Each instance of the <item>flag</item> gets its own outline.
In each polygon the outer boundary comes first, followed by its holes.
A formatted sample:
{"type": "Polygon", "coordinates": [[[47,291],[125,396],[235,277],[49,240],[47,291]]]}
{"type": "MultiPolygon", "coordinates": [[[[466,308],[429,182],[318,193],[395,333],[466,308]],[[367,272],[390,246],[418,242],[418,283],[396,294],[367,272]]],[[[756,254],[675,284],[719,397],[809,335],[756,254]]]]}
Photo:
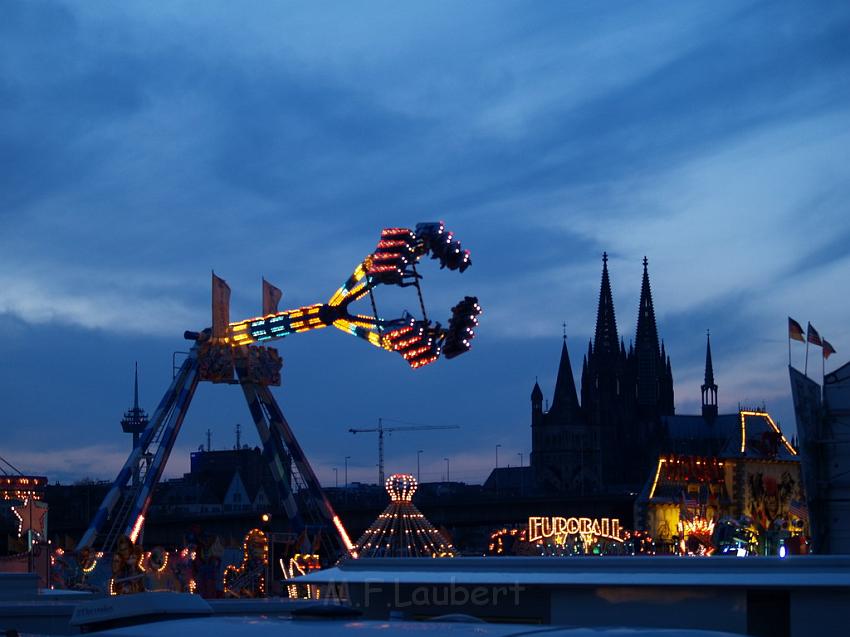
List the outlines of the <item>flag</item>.
{"type": "Polygon", "coordinates": [[[224,280],[216,276],[213,271],[212,276],[212,338],[223,338],[227,336],[229,320],[230,288],[224,280]]]}
{"type": "Polygon", "coordinates": [[[805,501],[800,501],[791,499],[789,503],[789,513],[799,518],[803,519],[807,517],[808,513],[807,505],[805,501]]]}
{"type": "Polygon", "coordinates": [[[821,346],[822,342],[818,332],[809,322],[807,328],[807,341],[810,343],[821,346]]]}
{"type": "Polygon", "coordinates": [[[823,354],[823,358],[826,359],[832,354],[836,353],[836,351],[832,345],[825,339],[822,339],[823,354]]]}
{"type": "Polygon", "coordinates": [[[803,335],[803,329],[801,325],[796,321],[788,316],[788,333],[789,339],[797,340],[802,342],[806,341],[803,335]]]}
{"type": "Polygon", "coordinates": [[[278,288],[267,281],[263,277],[262,284],[262,312],[264,316],[278,313],[278,304],[282,297],[282,291],[278,288]]]}
{"type": "Polygon", "coordinates": [[[690,519],[690,514],[686,502],[684,489],[679,494],[679,513],[680,519],[690,519]]]}
{"type": "Polygon", "coordinates": [[[679,496],[680,516],[689,519],[691,518],[690,509],[696,509],[699,507],[699,503],[695,497],[684,489],[682,489],[679,496]]]}

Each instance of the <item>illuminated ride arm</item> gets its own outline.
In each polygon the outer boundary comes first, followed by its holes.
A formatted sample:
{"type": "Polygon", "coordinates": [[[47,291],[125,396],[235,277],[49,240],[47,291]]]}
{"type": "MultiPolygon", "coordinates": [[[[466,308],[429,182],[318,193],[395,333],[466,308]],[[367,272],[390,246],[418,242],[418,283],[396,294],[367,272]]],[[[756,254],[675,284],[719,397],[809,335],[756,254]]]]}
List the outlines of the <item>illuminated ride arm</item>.
{"type": "Polygon", "coordinates": [[[246,346],[332,325],[383,349],[399,352],[414,369],[432,362],[442,355],[450,359],[469,350],[480,308],[475,297],[466,297],[453,308],[447,329],[425,318],[416,264],[426,253],[439,260],[442,267],[463,272],[470,264],[469,255],[440,223],[418,224],[415,231],[399,228],[383,229],[377,248],[360,263],[345,283],[323,304],[312,305],[227,324],[215,324],[218,313],[214,311],[215,338],[212,327],[200,333],[186,331],[185,338],[196,341],[113,484],[76,548],[92,548],[99,535],[104,534],[102,549],[110,552],[122,534],[135,541],[142,531],[154,491],[170,455],[199,382],[241,383],[263,446],[263,455],[278,486],[280,501],[293,529],[307,530],[306,512],[319,521],[322,529],[336,529],[327,537],[338,537],[345,552],[352,554],[353,546],[268,386],[280,385],[281,356],[272,348],[246,346]],[[349,306],[382,285],[416,286],[423,312],[422,321],[407,314],[392,320],[349,312],[349,306]],[[297,488],[289,480],[305,485],[314,507],[301,508],[296,499],[297,488]],[[131,481],[144,457],[150,458],[146,471],[138,483],[131,481]]]}
{"type": "Polygon", "coordinates": [[[426,253],[441,261],[441,266],[462,272],[471,264],[468,250],[464,250],[450,232],[446,232],[442,222],[417,224],[415,231],[404,228],[389,228],[382,231],[376,250],[359,264],[348,279],[326,303],[311,305],[232,323],[228,330],[228,341],[235,346],[262,342],[285,337],[291,334],[332,326],[386,350],[399,352],[414,369],[433,362],[442,354],[449,359],[468,351],[481,310],[476,297],[466,297],[453,308],[448,328],[442,328],[439,323],[433,325],[426,319],[418,320],[406,313],[402,317],[388,320],[369,315],[349,313],[349,305],[373,291],[378,285],[419,286],[420,276],[414,267],[426,253]]]}

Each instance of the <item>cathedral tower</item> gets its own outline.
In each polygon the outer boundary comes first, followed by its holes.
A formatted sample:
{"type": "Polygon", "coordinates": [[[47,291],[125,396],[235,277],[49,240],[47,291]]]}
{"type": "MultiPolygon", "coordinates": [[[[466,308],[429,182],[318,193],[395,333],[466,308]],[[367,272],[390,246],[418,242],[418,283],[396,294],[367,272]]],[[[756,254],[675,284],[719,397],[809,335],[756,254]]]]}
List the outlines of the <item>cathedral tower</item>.
{"type": "Polygon", "coordinates": [[[623,455],[628,452],[622,448],[622,434],[626,425],[627,407],[630,401],[629,390],[629,379],[626,373],[626,357],[624,344],[619,340],[608,268],[608,254],[603,252],[603,266],[594,337],[588,348],[588,353],[583,363],[582,382],[582,410],[589,427],[600,446],[602,479],[608,484],[618,484],[622,482],[623,455]]]}
{"type": "Polygon", "coordinates": [[[710,333],[707,334],[705,373],[704,383],[701,387],[702,399],[702,415],[707,420],[713,420],[718,415],[717,393],[718,387],[715,382],[714,378],[712,358],[710,344],[710,333]]]}
{"type": "Polygon", "coordinates": [[[581,417],[579,404],[565,335],[564,334],[557,378],[553,397],[552,406],[549,411],[550,417],[565,425],[574,425],[581,424],[581,417]]]}
{"type": "Polygon", "coordinates": [[[659,340],[648,271],[648,260],[644,256],[643,265],[643,273],[632,367],[634,379],[637,414],[640,418],[649,419],[663,415],[672,415],[674,410],[673,397],[672,369],[663,342],[659,345],[659,340]]]}
{"type": "Polygon", "coordinates": [[[551,408],[543,413],[543,393],[536,381],[531,394],[532,412],[532,449],[530,462],[536,484],[545,491],[583,493],[596,492],[601,486],[600,441],[597,430],[587,425],[580,407],[570,360],[565,333],[563,341],[551,408]]]}
{"type": "Polygon", "coordinates": [[[624,387],[625,358],[618,337],[615,313],[607,264],[608,254],[603,252],[603,267],[594,338],[588,347],[588,352],[583,363],[582,384],[582,406],[586,418],[591,425],[602,427],[613,427],[622,419],[622,391],[624,387]]]}

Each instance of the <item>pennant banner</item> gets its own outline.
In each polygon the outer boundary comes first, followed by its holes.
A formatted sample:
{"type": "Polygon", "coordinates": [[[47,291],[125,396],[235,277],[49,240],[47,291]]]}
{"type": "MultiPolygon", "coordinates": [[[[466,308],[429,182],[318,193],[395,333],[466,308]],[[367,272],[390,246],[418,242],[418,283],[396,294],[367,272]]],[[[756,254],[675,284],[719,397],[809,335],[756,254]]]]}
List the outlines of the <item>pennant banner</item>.
{"type": "Polygon", "coordinates": [[[278,305],[282,297],[282,291],[278,288],[267,281],[263,277],[262,284],[262,312],[264,316],[278,313],[278,305]]]}
{"type": "Polygon", "coordinates": [[[230,288],[224,280],[213,273],[212,276],[212,338],[225,338],[228,333],[229,320],[230,288]]]}
{"type": "Polygon", "coordinates": [[[789,505],[789,513],[799,518],[804,519],[808,517],[808,509],[806,501],[798,501],[791,498],[789,505]]]}
{"type": "Polygon", "coordinates": [[[801,342],[805,341],[803,329],[801,325],[796,321],[790,317],[788,317],[788,335],[789,339],[797,340],[801,342]]]}

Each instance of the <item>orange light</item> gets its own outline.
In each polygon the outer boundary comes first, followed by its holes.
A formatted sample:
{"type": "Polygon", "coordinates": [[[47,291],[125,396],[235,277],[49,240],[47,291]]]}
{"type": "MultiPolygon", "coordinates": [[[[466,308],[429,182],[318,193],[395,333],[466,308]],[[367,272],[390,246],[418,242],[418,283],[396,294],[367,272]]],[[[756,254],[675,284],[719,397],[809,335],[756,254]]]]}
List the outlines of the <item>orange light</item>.
{"type": "Polygon", "coordinates": [[[649,496],[650,501],[653,497],[656,489],[660,474],[662,466],[667,460],[663,458],[659,458],[658,464],[653,483],[649,496]]]}
{"type": "Polygon", "coordinates": [[[355,548],[348,535],[347,532],[338,516],[335,514],[332,520],[340,535],[348,551],[353,558],[357,559],[357,552],[353,549],[355,548]]]}
{"type": "Polygon", "coordinates": [[[135,523],[131,532],[130,536],[130,540],[135,543],[144,523],[145,519],[144,515],[140,514],[135,523]]]}
{"type": "Polygon", "coordinates": [[[741,433],[742,437],[741,444],[741,453],[745,453],[746,443],[746,430],[745,419],[747,416],[762,417],[766,419],[772,428],[780,437],[787,450],[793,455],[798,455],[798,453],[789,442],[782,433],[780,429],[767,411],[740,411],[741,427],[741,433]]]}

